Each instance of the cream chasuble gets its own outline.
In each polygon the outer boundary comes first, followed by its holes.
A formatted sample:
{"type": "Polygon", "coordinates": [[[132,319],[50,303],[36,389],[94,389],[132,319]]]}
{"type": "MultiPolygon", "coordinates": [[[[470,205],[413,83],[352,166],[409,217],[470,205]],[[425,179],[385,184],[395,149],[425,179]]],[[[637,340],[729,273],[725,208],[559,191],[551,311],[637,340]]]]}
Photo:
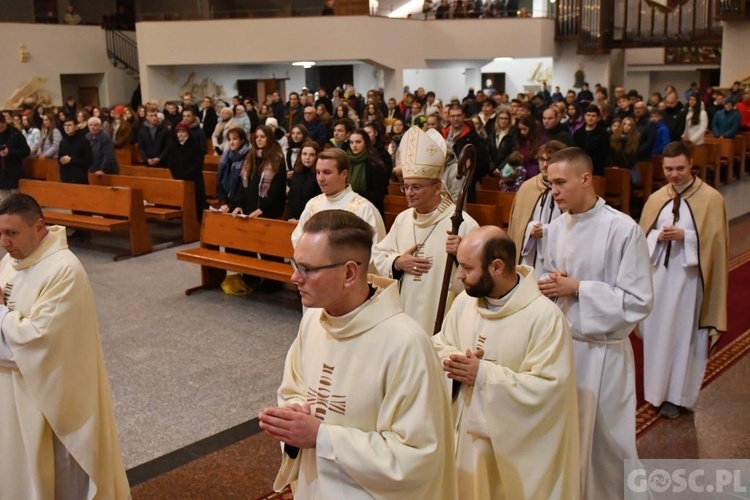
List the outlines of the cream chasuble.
{"type": "Polygon", "coordinates": [[[54,225],[34,253],[22,260],[15,260],[6,254],[0,262],[0,283],[9,310],[0,323],[3,344],[12,354],[15,367],[5,364],[0,367],[0,448],[3,457],[0,461],[0,499],[55,499],[55,459],[55,437],[88,476],[88,499],[124,499],[130,496],[118,442],[109,387],[100,346],[95,305],[89,281],[78,259],[68,250],[64,227],[54,225]]]}
{"type": "MultiPolygon", "coordinates": [[[[695,184],[683,192],[678,207],[677,223],[673,211],[675,203],[674,188],[666,185],[653,200],[668,196],[666,204],[661,204],[661,209],[654,223],[644,229],[647,233],[654,283],[654,311],[639,325],[644,342],[644,381],[645,399],[657,407],[665,401],[688,408],[695,406],[702,383],[708,358],[708,336],[711,328],[701,327],[704,288],[718,307],[726,308],[726,278],[712,280],[713,288],[704,287],[700,267],[726,269],[727,227],[723,198],[716,190],[696,179],[695,184]],[[664,266],[668,243],[657,239],[663,227],[672,225],[684,229],[684,240],[671,242],[668,266],[664,266]],[[709,206],[712,211],[711,218],[715,220],[709,225],[713,226],[709,234],[697,232],[696,221],[705,221],[708,215],[704,212],[709,206]],[[700,250],[707,250],[711,255],[701,255],[700,250]]],[[[649,199],[644,210],[643,224],[652,219],[658,205],[649,199]]]]}
{"type": "Polygon", "coordinates": [[[564,213],[549,225],[545,258],[545,272],[564,271],[568,277],[580,280],[579,297],[561,297],[556,302],[565,314],[572,333],[578,391],[582,497],[588,500],[623,498],[623,459],[637,458],[635,442],[635,418],[636,404],[634,359],[628,337],[637,323],[646,317],[652,308],[653,292],[648,250],[643,233],[631,218],[607,206],[600,197],[592,210],[577,214],[564,213]]]}
{"type": "Polygon", "coordinates": [[[380,290],[361,307],[342,317],[329,317],[322,309],[309,309],[303,317],[298,335],[287,355],[283,380],[278,392],[278,406],[307,403],[322,422],[317,439],[316,448],[300,450],[296,460],[284,453],[281,467],[274,486],[277,491],[296,481],[295,497],[301,499],[456,499],[455,466],[449,401],[444,387],[442,370],[429,338],[414,320],[402,312],[396,283],[392,282],[389,287],[380,290]]]}
{"type": "Polygon", "coordinates": [[[373,245],[380,241],[386,234],[385,226],[382,218],[377,209],[365,198],[359,195],[352,190],[351,186],[347,186],[344,190],[333,196],[328,196],[322,193],[308,201],[292,234],[292,244],[295,248],[302,234],[302,230],[308,219],[318,212],[328,210],[334,210],[338,209],[347,211],[355,214],[372,226],[375,230],[373,245]]]}
{"type": "Polygon", "coordinates": [[[538,175],[524,182],[514,198],[511,213],[508,234],[516,243],[517,263],[534,267],[537,280],[543,274],[544,266],[543,261],[547,230],[549,223],[560,215],[560,210],[553,198],[550,187],[544,181],[542,175],[538,175]],[[542,224],[544,234],[542,238],[530,238],[532,227],[538,223],[542,224]]]}
{"type": "MultiPolygon", "coordinates": [[[[447,256],[445,249],[447,234],[452,228],[451,216],[455,213],[456,206],[444,195],[442,200],[436,209],[429,214],[419,215],[412,207],[400,213],[396,218],[388,234],[373,248],[373,261],[379,275],[393,278],[393,263],[397,257],[415,245],[422,245],[415,255],[419,257],[430,259],[433,266],[428,272],[419,276],[403,273],[399,281],[401,301],[405,312],[417,321],[427,333],[433,334],[440,293],[447,256]]],[[[446,308],[447,311],[456,295],[464,290],[463,284],[456,277],[456,269],[454,265],[446,308]]],[[[478,227],[477,222],[464,212],[464,220],[459,229],[459,234],[462,238],[469,232],[478,227]]]]}
{"type": "Polygon", "coordinates": [[[484,299],[477,299],[463,293],[457,297],[443,324],[443,330],[432,338],[441,360],[453,354],[484,349],[484,353],[474,387],[463,386],[454,404],[459,492],[459,498],[476,500],[577,499],[579,494],[579,453],[575,374],[570,334],[563,314],[552,302],[541,294],[530,267],[520,266],[516,270],[522,277],[519,286],[509,294],[499,311],[484,299]]]}

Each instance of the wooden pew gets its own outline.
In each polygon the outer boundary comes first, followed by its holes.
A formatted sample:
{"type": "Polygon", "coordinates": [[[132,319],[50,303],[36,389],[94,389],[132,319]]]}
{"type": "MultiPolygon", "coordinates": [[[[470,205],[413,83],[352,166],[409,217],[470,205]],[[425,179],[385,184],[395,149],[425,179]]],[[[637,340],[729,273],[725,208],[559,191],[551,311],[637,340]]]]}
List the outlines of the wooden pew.
{"type": "Polygon", "coordinates": [[[616,167],[610,167],[605,169],[605,201],[611,206],[630,216],[630,192],[631,182],[630,173],[628,169],[616,167]]]}
{"type": "Polygon", "coordinates": [[[208,171],[217,172],[219,163],[221,157],[212,155],[206,155],[204,159],[203,170],[208,171]]]}
{"type": "Polygon", "coordinates": [[[247,219],[233,216],[229,214],[210,211],[204,211],[199,247],[178,251],[176,259],[201,265],[201,285],[184,291],[187,296],[200,290],[218,287],[229,271],[285,282],[289,282],[294,272],[290,263],[258,259],[256,253],[289,259],[293,256],[294,251],[291,242],[291,235],[297,224],[280,220],[260,218],[247,219]],[[230,252],[231,250],[252,254],[253,256],[230,252]]]}
{"type": "Polygon", "coordinates": [[[135,165],[143,164],[145,163],[143,159],[141,157],[137,144],[133,144],[130,146],[131,156],[131,161],[127,163],[137,164],[135,165]]]}
{"type": "Polygon", "coordinates": [[[653,191],[653,164],[649,161],[647,162],[638,162],[638,167],[640,175],[640,182],[633,184],[631,191],[631,197],[642,200],[642,207],[653,191]]]}
{"type": "Polygon", "coordinates": [[[745,135],[737,135],[733,140],[733,152],[735,164],[739,165],[738,166],[738,171],[737,175],[738,179],[743,178],[746,174],[746,145],[747,139],[745,135]]]}
{"type": "Polygon", "coordinates": [[[663,158],[660,154],[659,156],[652,156],[651,160],[653,167],[653,174],[652,191],[656,191],[668,183],[665,176],[663,168],[663,158]]]}
{"type": "Polygon", "coordinates": [[[404,194],[400,190],[403,185],[403,183],[393,182],[395,181],[390,181],[388,187],[388,195],[397,196],[404,196],[404,194]]]}
{"type": "Polygon", "coordinates": [[[217,206],[218,204],[217,176],[217,172],[204,171],[203,172],[204,185],[206,194],[207,203],[211,206],[217,206]]]}
{"type": "Polygon", "coordinates": [[[510,220],[511,208],[515,197],[515,193],[504,192],[497,190],[493,190],[477,189],[476,194],[477,203],[487,205],[493,205],[499,207],[501,213],[497,214],[501,217],[501,227],[507,230],[510,220]]]}
{"type": "Polygon", "coordinates": [[[24,159],[22,167],[22,178],[55,181],[60,181],[59,174],[59,166],[56,159],[34,157],[24,159]]]}
{"type": "Polygon", "coordinates": [[[500,191],[500,177],[495,177],[491,175],[488,175],[481,179],[480,185],[482,190],[487,190],[500,191]]]}
{"type": "Polygon", "coordinates": [[[19,191],[34,197],[43,208],[44,217],[47,222],[81,230],[90,230],[110,233],[127,232],[130,243],[130,251],[115,255],[114,260],[149,253],[153,248],[152,240],[147,227],[142,194],[140,190],[127,188],[70,184],[22,179],[19,184],[19,191]],[[48,209],[67,209],[75,213],[66,213],[48,209]]]}
{"type": "Polygon", "coordinates": [[[733,181],[734,151],[734,142],[732,139],[709,137],[704,137],[704,144],[710,144],[717,148],[719,158],[716,165],[721,170],[715,178],[721,183],[722,176],[726,185],[733,181]]]}
{"type": "Polygon", "coordinates": [[[119,175],[108,175],[98,176],[94,174],[89,174],[89,184],[104,186],[118,186],[141,190],[144,199],[149,205],[145,206],[146,219],[163,221],[177,219],[181,219],[182,227],[182,241],[186,243],[198,241],[200,237],[200,226],[197,219],[197,210],[195,204],[194,183],[190,181],[119,175]]]}
{"type": "Polygon", "coordinates": [[[718,189],[720,178],[720,172],[719,165],[720,151],[718,145],[705,143],[700,145],[694,146],[692,154],[693,165],[693,169],[701,179],[718,189]]]}
{"type": "Polygon", "coordinates": [[[122,149],[115,149],[115,157],[117,161],[118,165],[129,165],[133,163],[132,155],[130,145],[129,145],[122,149]]]}
{"type": "Polygon", "coordinates": [[[163,179],[173,179],[169,169],[152,167],[127,165],[120,165],[120,175],[125,176],[147,177],[163,179]]]}

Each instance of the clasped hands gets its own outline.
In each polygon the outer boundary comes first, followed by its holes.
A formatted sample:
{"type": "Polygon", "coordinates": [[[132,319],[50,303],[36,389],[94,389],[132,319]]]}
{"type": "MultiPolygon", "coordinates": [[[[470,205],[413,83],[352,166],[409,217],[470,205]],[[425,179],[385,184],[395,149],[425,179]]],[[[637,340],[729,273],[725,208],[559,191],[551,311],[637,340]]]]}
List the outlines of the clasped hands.
{"type": "Polygon", "coordinates": [[[321,423],[319,419],[312,415],[310,405],[294,403],[286,407],[270,407],[259,413],[259,427],[273,438],[292,446],[302,449],[312,448],[316,446],[318,432],[321,423]]]}
{"type": "Polygon", "coordinates": [[[673,226],[664,226],[658,236],[658,241],[679,241],[684,240],[685,233],[684,229],[673,226]]]}
{"type": "Polygon", "coordinates": [[[480,349],[473,352],[467,348],[465,355],[457,353],[452,354],[442,362],[443,369],[447,374],[448,378],[469,386],[474,386],[481,360],[484,354],[484,350],[480,349]]]}
{"type": "Polygon", "coordinates": [[[540,279],[538,282],[538,286],[542,294],[550,298],[573,296],[579,289],[580,281],[574,278],[569,278],[565,272],[558,271],[554,271],[549,273],[547,278],[540,279]]]}

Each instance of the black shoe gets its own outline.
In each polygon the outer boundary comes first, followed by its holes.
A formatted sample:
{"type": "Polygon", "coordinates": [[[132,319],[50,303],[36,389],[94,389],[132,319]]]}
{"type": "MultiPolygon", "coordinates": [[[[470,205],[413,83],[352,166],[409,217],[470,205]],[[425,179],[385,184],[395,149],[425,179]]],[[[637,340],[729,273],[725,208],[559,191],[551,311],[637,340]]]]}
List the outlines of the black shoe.
{"type": "Polygon", "coordinates": [[[669,419],[674,419],[679,417],[682,412],[682,408],[670,402],[666,401],[662,405],[659,410],[659,415],[664,418],[669,419]]]}

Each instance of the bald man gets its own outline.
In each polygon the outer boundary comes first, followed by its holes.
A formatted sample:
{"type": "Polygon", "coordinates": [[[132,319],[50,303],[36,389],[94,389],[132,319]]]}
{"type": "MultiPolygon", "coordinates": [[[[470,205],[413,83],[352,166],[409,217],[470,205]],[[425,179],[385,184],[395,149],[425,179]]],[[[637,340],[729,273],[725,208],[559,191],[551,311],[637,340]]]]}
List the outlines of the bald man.
{"type": "Polygon", "coordinates": [[[572,332],[578,390],[582,499],[623,499],[623,459],[637,459],[635,440],[635,418],[636,402],[633,354],[628,338],[637,323],[650,313],[653,303],[653,293],[648,249],[643,233],[633,219],[608,206],[594,192],[591,159],[580,148],[567,148],[555,154],[550,160],[547,173],[555,201],[563,213],[548,226],[544,260],[545,275],[539,281],[539,288],[544,295],[554,299],[565,314],[572,332]]]}
{"type": "Polygon", "coordinates": [[[540,293],[531,266],[515,266],[515,243],[497,226],[485,226],[468,233],[457,248],[458,276],[466,290],[457,297],[444,322],[442,331],[432,338],[446,372],[454,385],[454,405],[459,493],[459,499],[522,498],[565,499],[579,498],[579,476],[578,427],[575,380],[571,340],[564,315],[554,304],[540,293]]]}

